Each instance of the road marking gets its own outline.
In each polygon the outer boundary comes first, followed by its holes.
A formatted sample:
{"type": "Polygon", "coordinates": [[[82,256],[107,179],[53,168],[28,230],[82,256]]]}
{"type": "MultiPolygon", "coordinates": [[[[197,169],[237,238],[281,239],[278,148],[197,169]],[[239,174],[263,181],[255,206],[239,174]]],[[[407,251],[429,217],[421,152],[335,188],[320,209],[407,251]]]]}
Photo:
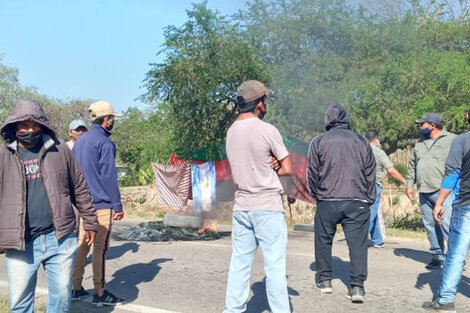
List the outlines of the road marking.
{"type": "MultiPolygon", "coordinates": [[[[144,313],[180,313],[182,312],[171,311],[155,308],[141,305],[133,304],[128,303],[130,304],[125,304],[118,306],[115,307],[115,310],[123,310],[131,312],[144,313]]],[[[48,288],[36,287],[36,293],[44,295],[48,295],[48,288]]],[[[0,280],[0,287],[8,288],[8,282],[3,280],[0,280]]]]}

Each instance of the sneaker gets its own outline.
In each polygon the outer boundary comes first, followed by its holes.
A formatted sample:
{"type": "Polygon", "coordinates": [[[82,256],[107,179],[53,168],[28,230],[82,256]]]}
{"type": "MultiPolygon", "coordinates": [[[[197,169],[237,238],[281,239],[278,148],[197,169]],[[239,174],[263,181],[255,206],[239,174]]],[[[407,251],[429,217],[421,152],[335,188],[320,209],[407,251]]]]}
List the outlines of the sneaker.
{"type": "Polygon", "coordinates": [[[325,281],[318,282],[316,285],[319,290],[323,293],[330,294],[333,292],[331,280],[323,280],[325,281]]]}
{"type": "Polygon", "coordinates": [[[81,286],[79,290],[72,290],[72,301],[77,301],[82,299],[89,295],[89,292],[88,292],[81,286]]]}
{"type": "Polygon", "coordinates": [[[384,248],[384,243],[380,244],[375,244],[374,243],[373,248],[379,248],[377,249],[384,248]]]}
{"type": "Polygon", "coordinates": [[[92,305],[96,307],[108,306],[112,306],[121,305],[125,303],[125,299],[117,297],[105,289],[104,292],[102,296],[100,297],[94,293],[92,301],[92,305]]]}
{"type": "Polygon", "coordinates": [[[362,303],[364,302],[364,298],[365,292],[363,287],[357,286],[353,286],[349,291],[346,297],[354,303],[362,303]]]}
{"type": "Polygon", "coordinates": [[[425,267],[427,269],[440,269],[442,267],[443,263],[440,259],[433,258],[425,267]]]}
{"type": "Polygon", "coordinates": [[[453,302],[445,304],[440,304],[436,299],[435,301],[429,302],[424,302],[422,306],[425,310],[437,312],[456,313],[455,307],[453,302]]]}

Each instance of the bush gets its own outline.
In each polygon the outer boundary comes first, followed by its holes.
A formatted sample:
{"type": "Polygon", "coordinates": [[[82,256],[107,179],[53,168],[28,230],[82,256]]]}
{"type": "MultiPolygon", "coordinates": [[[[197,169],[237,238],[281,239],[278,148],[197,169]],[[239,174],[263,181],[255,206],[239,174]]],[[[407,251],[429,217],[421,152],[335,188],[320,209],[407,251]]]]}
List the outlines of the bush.
{"type": "MultiPolygon", "coordinates": [[[[406,178],[407,174],[407,167],[406,165],[401,163],[398,163],[394,165],[395,169],[404,177],[406,178]]],[[[388,182],[398,187],[401,183],[397,180],[392,177],[393,176],[388,175],[388,182]]]]}
{"type": "Polygon", "coordinates": [[[387,227],[399,229],[418,231],[424,231],[424,226],[422,220],[421,215],[419,211],[415,211],[415,212],[411,214],[407,214],[404,216],[397,217],[395,216],[390,219],[387,224],[387,227]]]}

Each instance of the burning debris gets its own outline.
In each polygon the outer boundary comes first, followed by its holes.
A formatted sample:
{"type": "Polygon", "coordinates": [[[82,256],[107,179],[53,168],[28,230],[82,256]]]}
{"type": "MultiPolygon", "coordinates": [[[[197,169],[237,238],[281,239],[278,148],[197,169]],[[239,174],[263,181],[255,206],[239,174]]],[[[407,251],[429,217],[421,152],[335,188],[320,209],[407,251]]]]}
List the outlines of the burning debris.
{"type": "Polygon", "coordinates": [[[192,241],[201,240],[206,241],[219,239],[220,237],[218,233],[209,229],[204,229],[204,230],[185,227],[179,227],[165,226],[161,221],[151,221],[149,222],[144,222],[132,227],[124,233],[117,236],[120,240],[137,241],[157,241],[161,242],[168,241],[192,241]]]}

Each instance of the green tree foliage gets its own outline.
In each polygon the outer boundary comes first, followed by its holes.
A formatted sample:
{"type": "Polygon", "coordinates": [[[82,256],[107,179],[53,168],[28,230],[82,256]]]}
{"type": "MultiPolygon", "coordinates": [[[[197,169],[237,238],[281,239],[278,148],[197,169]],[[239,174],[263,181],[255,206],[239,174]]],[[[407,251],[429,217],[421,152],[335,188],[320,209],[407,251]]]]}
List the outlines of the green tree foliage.
{"type": "Polygon", "coordinates": [[[267,82],[269,77],[266,67],[257,56],[256,52],[236,25],[230,23],[216,12],[210,10],[203,3],[194,5],[193,9],[187,12],[188,20],[182,27],[168,26],[165,30],[166,41],[162,51],[165,55],[165,60],[160,64],[153,64],[146,77],[145,84],[147,92],[143,97],[147,102],[153,104],[159,112],[163,103],[167,104],[163,118],[171,136],[171,141],[181,157],[188,157],[191,151],[207,147],[211,148],[210,155],[217,157],[220,145],[223,141],[228,127],[234,119],[236,111],[231,103],[236,95],[236,88],[246,79],[256,79],[267,82]]]}
{"type": "Polygon", "coordinates": [[[2,123],[10,112],[16,102],[20,99],[30,99],[39,101],[42,105],[53,126],[61,138],[68,139],[68,124],[74,119],[79,118],[86,119],[88,115],[87,109],[92,100],[72,100],[67,102],[62,100],[45,96],[38,93],[36,88],[29,86],[25,87],[20,84],[18,77],[18,69],[6,66],[2,64],[0,58],[0,119],[2,123]]]}

